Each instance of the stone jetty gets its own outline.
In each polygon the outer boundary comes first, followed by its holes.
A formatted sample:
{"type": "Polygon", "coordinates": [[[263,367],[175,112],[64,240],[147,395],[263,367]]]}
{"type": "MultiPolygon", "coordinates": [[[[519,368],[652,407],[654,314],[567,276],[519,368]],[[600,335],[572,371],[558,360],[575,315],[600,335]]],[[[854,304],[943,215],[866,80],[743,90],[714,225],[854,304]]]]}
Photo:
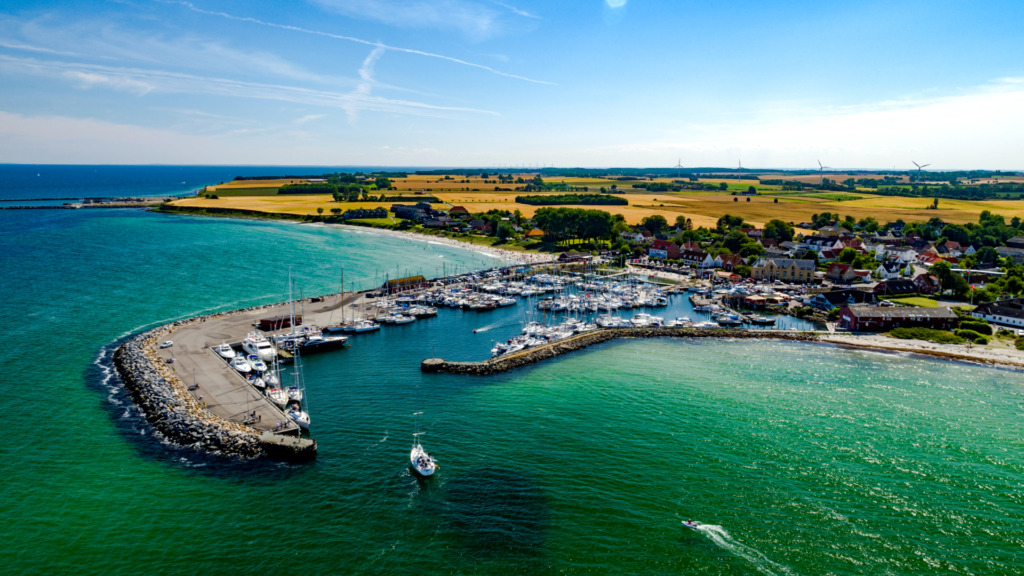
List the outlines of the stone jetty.
{"type": "Polygon", "coordinates": [[[215,414],[185,385],[171,366],[158,351],[158,340],[173,330],[204,322],[209,317],[200,317],[161,326],[129,338],[114,353],[114,365],[133,401],[139,406],[148,422],[170,442],[213,455],[241,459],[251,459],[264,456],[282,460],[300,461],[312,458],[316,453],[316,441],[295,436],[288,439],[215,414]]]}
{"type": "Polygon", "coordinates": [[[814,332],[801,332],[774,330],[701,329],[666,327],[614,328],[593,330],[573,337],[529,349],[516,353],[479,362],[449,362],[439,358],[429,358],[421,361],[421,371],[426,372],[441,372],[454,374],[487,375],[503,372],[597,344],[620,338],[645,338],[666,337],[689,338],[730,338],[734,339],[751,338],[761,339],[770,338],[800,341],[812,341],[817,339],[818,334],[814,332]]]}

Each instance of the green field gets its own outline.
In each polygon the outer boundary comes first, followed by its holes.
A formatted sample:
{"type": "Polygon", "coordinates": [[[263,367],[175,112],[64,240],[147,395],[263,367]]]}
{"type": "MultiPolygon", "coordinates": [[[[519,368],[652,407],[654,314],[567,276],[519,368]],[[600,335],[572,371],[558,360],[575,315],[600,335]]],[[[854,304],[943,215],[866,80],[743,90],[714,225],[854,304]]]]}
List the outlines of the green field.
{"type": "Polygon", "coordinates": [[[920,297],[902,297],[900,298],[883,298],[884,300],[888,300],[894,303],[910,306],[927,307],[938,307],[937,301],[928,298],[920,297]]]}
{"type": "Polygon", "coordinates": [[[240,187],[225,187],[209,193],[222,197],[262,196],[275,196],[278,192],[278,188],[274,187],[250,187],[246,188],[240,187]]]}

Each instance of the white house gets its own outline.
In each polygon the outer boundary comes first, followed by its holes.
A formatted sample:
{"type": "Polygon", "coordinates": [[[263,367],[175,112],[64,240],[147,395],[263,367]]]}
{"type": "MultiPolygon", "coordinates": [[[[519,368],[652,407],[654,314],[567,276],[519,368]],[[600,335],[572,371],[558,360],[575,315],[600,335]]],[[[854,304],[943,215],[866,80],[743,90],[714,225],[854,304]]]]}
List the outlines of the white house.
{"type": "Polygon", "coordinates": [[[884,280],[894,279],[899,277],[901,272],[901,264],[896,261],[885,261],[875,270],[875,274],[884,280]]]}

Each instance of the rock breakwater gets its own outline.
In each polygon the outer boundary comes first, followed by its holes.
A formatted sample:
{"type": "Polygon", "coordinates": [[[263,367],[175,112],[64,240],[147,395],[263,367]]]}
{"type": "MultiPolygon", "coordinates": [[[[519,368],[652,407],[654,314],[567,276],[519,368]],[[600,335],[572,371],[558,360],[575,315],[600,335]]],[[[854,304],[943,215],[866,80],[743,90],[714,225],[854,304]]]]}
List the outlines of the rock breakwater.
{"type": "Polygon", "coordinates": [[[131,337],[114,352],[114,364],[132,399],[141,409],[147,421],[171,442],[215,455],[251,459],[265,454],[259,442],[260,433],[250,427],[216,417],[200,405],[177,376],[151,352],[156,344],[156,339],[170,327],[165,326],[131,337]]]}
{"type": "Polygon", "coordinates": [[[478,362],[448,362],[439,358],[430,358],[422,361],[421,370],[425,372],[442,372],[456,374],[485,375],[503,372],[597,344],[620,338],[645,338],[666,337],[699,338],[756,338],[760,339],[769,338],[802,341],[814,341],[819,336],[813,332],[797,332],[758,330],[735,330],[656,327],[644,328],[618,328],[594,330],[567,339],[528,349],[518,353],[478,362]]]}

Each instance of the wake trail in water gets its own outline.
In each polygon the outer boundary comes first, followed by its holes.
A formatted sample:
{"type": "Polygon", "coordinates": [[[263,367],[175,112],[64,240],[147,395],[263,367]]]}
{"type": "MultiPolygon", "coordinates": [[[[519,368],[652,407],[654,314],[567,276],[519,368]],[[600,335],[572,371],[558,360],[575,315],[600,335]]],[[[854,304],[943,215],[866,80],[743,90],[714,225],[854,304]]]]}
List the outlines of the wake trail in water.
{"type": "Polygon", "coordinates": [[[778,576],[782,574],[796,576],[789,568],[771,560],[763,553],[732,538],[725,529],[717,525],[700,524],[697,529],[722,549],[748,561],[759,571],[770,576],[778,576]]]}

